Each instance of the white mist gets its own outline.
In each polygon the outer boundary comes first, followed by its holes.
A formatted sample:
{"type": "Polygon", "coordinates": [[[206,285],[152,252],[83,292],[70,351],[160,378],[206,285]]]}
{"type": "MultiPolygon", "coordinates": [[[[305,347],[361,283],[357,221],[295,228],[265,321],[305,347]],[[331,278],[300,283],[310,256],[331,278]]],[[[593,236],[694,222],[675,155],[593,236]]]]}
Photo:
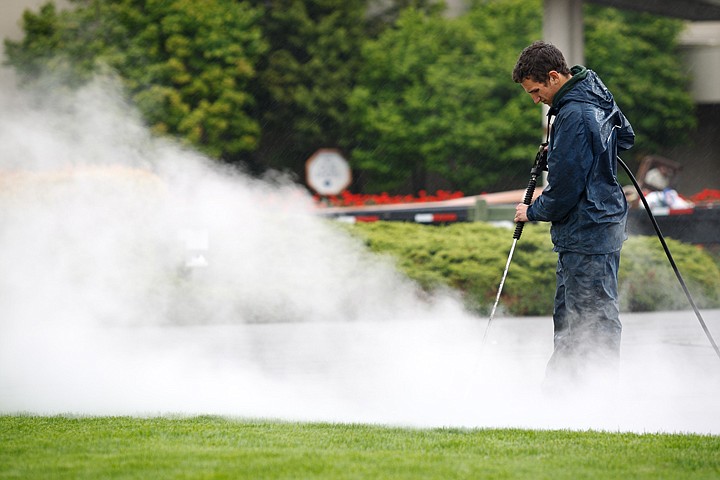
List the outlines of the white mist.
{"type": "MultiPolygon", "coordinates": [[[[626,315],[621,390],[613,397],[545,398],[540,391],[544,367],[552,348],[551,320],[497,317],[483,346],[486,319],[470,316],[450,294],[431,299],[418,295],[415,286],[396,271],[389,259],[372,255],[338,227],[314,216],[312,202],[304,190],[281,176],[262,182],[222,167],[179,144],[151,137],[111,81],[99,80],[77,93],[36,96],[5,91],[0,100],[0,389],[0,413],[107,415],[216,414],[233,416],[425,426],[587,428],[615,430],[719,432],[720,361],[713,357],[690,313],[626,315]],[[208,265],[186,269],[187,262],[200,259],[208,265]]],[[[720,311],[707,312],[710,327],[720,326],[720,311]]]]}

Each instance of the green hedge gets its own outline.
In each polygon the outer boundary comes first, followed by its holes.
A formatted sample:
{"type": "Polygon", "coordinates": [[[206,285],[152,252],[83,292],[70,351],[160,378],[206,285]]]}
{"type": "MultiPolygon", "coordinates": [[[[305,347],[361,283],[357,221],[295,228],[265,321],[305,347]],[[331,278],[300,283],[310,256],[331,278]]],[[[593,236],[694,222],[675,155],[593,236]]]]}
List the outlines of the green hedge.
{"type": "MultiPolygon", "coordinates": [[[[477,313],[488,314],[493,304],[512,242],[512,230],[480,222],[451,224],[446,226],[431,226],[401,222],[378,222],[374,223],[359,223],[348,227],[352,234],[361,238],[371,251],[394,256],[398,268],[428,291],[448,286],[461,292],[468,307],[477,313]]],[[[645,311],[689,308],[688,302],[657,238],[653,237],[632,236],[626,243],[622,251],[620,277],[621,307],[622,311],[645,311]]],[[[502,309],[513,315],[551,315],[555,284],[555,270],[557,254],[553,252],[547,224],[527,224],[516,248],[501,299],[502,309]]],[[[699,308],[720,308],[720,266],[716,257],[699,247],[667,239],[671,253],[699,308]]]]}

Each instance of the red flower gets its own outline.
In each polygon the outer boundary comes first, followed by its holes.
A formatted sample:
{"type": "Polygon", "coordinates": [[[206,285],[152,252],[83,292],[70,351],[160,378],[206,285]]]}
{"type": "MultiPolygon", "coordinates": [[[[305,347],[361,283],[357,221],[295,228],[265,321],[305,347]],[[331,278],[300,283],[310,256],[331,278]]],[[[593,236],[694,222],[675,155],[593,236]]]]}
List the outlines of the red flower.
{"type": "Polygon", "coordinates": [[[712,189],[707,189],[707,188],[689,198],[695,203],[708,202],[708,203],[720,201],[720,190],[712,189]]]}
{"type": "Polygon", "coordinates": [[[333,195],[325,197],[316,194],[312,196],[316,203],[321,204],[325,203],[331,206],[349,206],[382,205],[404,203],[429,202],[440,201],[463,197],[465,195],[461,191],[451,192],[439,190],[433,195],[428,195],[426,190],[420,190],[417,197],[410,195],[396,195],[392,196],[385,192],[378,194],[357,194],[344,190],[339,196],[333,195]]]}

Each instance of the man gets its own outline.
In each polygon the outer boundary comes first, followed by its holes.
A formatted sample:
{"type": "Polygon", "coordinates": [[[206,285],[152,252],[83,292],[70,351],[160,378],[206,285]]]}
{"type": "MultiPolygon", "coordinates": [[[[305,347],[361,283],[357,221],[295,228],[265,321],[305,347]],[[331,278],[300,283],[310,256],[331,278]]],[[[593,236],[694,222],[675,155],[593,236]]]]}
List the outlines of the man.
{"type": "Polygon", "coordinates": [[[565,385],[567,381],[584,383],[613,377],[618,367],[622,326],[619,319],[618,274],[621,247],[626,237],[627,202],[617,178],[617,152],[632,147],[635,132],[596,73],[579,65],[569,69],[562,53],[553,45],[538,41],[523,50],[513,71],[513,81],[520,83],[536,104],[541,102],[549,106],[548,170],[547,185],[540,196],[530,206],[517,204],[515,222],[540,221],[552,222],[551,237],[558,256],[554,310],[554,352],[547,366],[545,386],[549,388],[565,385]]]}

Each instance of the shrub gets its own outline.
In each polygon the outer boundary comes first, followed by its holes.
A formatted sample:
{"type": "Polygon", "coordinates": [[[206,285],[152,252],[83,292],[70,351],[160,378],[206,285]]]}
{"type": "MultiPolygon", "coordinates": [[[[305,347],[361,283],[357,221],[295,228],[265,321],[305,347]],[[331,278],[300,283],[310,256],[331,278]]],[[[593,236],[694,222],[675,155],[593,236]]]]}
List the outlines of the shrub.
{"type": "MultiPolygon", "coordinates": [[[[688,307],[688,302],[680,284],[657,238],[648,236],[633,236],[625,244],[621,261],[620,278],[622,310],[633,311],[673,310],[688,307]]],[[[665,239],[677,266],[693,298],[700,308],[712,308],[720,305],[720,269],[710,254],[701,247],[686,244],[670,239],[665,239]]]]}
{"type": "MultiPolygon", "coordinates": [[[[429,292],[448,287],[460,291],[468,308],[478,313],[488,314],[494,302],[512,242],[512,230],[480,222],[452,224],[434,227],[405,222],[376,222],[372,223],[359,223],[349,227],[351,234],[361,237],[371,251],[394,256],[399,269],[429,292]]],[[[552,315],[557,254],[552,251],[548,224],[527,224],[517,244],[502,295],[501,306],[512,315],[552,315]]],[[[626,243],[623,250],[619,277],[622,311],[647,311],[687,308],[687,301],[658,240],[653,237],[632,236],[626,243]]],[[[693,297],[701,308],[715,308],[720,306],[720,268],[709,253],[701,248],[668,239],[668,245],[679,269],[693,297]]]]}

